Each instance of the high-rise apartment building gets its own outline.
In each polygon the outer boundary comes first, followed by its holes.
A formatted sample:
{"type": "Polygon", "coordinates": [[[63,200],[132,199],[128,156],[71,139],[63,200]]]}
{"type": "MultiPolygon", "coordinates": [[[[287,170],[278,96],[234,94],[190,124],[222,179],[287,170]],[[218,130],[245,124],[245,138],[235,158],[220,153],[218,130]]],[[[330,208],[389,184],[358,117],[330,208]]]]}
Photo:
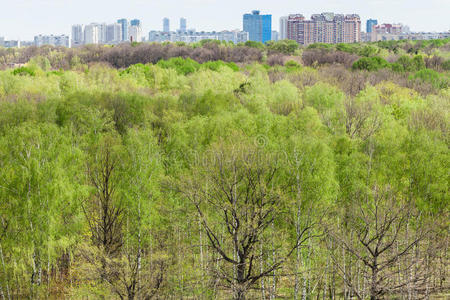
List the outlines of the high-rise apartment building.
{"type": "Polygon", "coordinates": [[[0,47],[4,47],[5,40],[4,37],[0,37],[0,47]]]}
{"type": "Polygon", "coordinates": [[[101,44],[106,44],[107,42],[107,24],[105,23],[101,23],[103,24],[97,24],[98,30],[98,43],[101,44]]]}
{"type": "Polygon", "coordinates": [[[68,47],[70,46],[70,40],[69,36],[65,35],[39,35],[34,37],[34,45],[38,47],[45,45],[57,46],[68,47]]]}
{"type": "Polygon", "coordinates": [[[170,32],[170,20],[168,18],[164,18],[163,21],[163,32],[167,33],[170,32]]]}
{"type": "Polygon", "coordinates": [[[288,17],[286,16],[282,16],[280,19],[279,37],[280,40],[284,40],[287,39],[287,29],[288,17]]]}
{"type": "Polygon", "coordinates": [[[377,25],[373,27],[373,31],[371,32],[374,32],[382,34],[386,33],[391,34],[399,34],[403,32],[403,25],[401,24],[380,24],[382,25],[377,25]]]}
{"type": "Polygon", "coordinates": [[[72,26],[72,38],[71,36],[72,44],[71,42],[73,48],[74,47],[82,45],[84,42],[84,38],[83,25],[78,24],[72,26]]]}
{"type": "Polygon", "coordinates": [[[99,30],[98,24],[93,23],[85,26],[84,35],[84,43],[87,44],[98,44],[99,42],[99,30]]]}
{"type": "Polygon", "coordinates": [[[180,18],[180,26],[179,31],[182,32],[186,32],[187,30],[187,20],[184,18],[180,18]]]}
{"type": "Polygon", "coordinates": [[[134,19],[130,21],[130,25],[129,29],[128,40],[132,42],[141,42],[142,40],[142,25],[141,21],[137,19],[134,19]]]}
{"type": "Polygon", "coordinates": [[[115,23],[113,24],[107,25],[106,39],[106,43],[111,44],[116,44],[121,42],[122,40],[122,28],[121,24],[115,23]]]}
{"type": "Polygon", "coordinates": [[[21,41],[19,40],[6,40],[5,39],[3,47],[4,46],[6,48],[20,48],[21,46],[21,41]]]}
{"type": "Polygon", "coordinates": [[[249,37],[250,41],[253,41],[265,43],[271,40],[272,30],[272,15],[261,15],[259,10],[255,10],[250,14],[245,14],[243,17],[243,30],[249,33],[249,37]]]}
{"type": "Polygon", "coordinates": [[[112,24],[100,23],[92,23],[86,26],[80,25],[72,25],[72,46],[76,46],[86,44],[116,44],[132,40],[135,41],[142,41],[142,32],[141,21],[137,19],[132,20],[129,22],[125,19],[121,19],[112,24]],[[124,34],[124,29],[127,32],[124,34]]]}
{"type": "Polygon", "coordinates": [[[130,26],[137,26],[141,27],[142,25],[141,21],[138,19],[134,19],[130,21],[130,26]]]}
{"type": "Polygon", "coordinates": [[[294,40],[303,45],[308,45],[314,43],[327,43],[331,44],[340,43],[353,43],[361,41],[361,24],[360,17],[355,14],[346,15],[330,13],[324,13],[320,14],[313,14],[310,20],[306,20],[304,16],[300,14],[290,15],[287,22],[287,39],[294,40]]]}
{"type": "Polygon", "coordinates": [[[396,37],[400,35],[405,32],[402,24],[379,24],[381,25],[376,25],[372,27],[372,31],[370,34],[370,40],[372,41],[391,40],[400,39],[396,37]]]}
{"type": "Polygon", "coordinates": [[[366,33],[371,33],[373,28],[373,26],[374,26],[378,25],[378,21],[375,19],[368,19],[366,23],[366,33]]]}
{"type": "Polygon", "coordinates": [[[279,35],[278,31],[272,31],[271,38],[272,41],[278,41],[279,39],[279,35]]]}
{"type": "Polygon", "coordinates": [[[141,42],[142,40],[142,31],[141,26],[136,26],[134,25],[130,27],[129,32],[129,38],[131,42],[141,42]]]}
{"type": "Polygon", "coordinates": [[[116,22],[119,23],[121,25],[122,29],[122,35],[121,40],[124,41],[128,41],[128,39],[129,31],[128,33],[129,27],[128,20],[126,19],[120,19],[116,22]]]}
{"type": "Polygon", "coordinates": [[[248,32],[241,31],[237,30],[230,31],[210,32],[198,32],[190,29],[185,32],[179,32],[181,31],[167,33],[160,31],[150,31],[149,33],[148,40],[151,42],[164,42],[168,41],[173,42],[178,42],[193,43],[198,42],[202,40],[218,40],[223,41],[232,42],[236,44],[241,43],[248,41],[248,32]]]}

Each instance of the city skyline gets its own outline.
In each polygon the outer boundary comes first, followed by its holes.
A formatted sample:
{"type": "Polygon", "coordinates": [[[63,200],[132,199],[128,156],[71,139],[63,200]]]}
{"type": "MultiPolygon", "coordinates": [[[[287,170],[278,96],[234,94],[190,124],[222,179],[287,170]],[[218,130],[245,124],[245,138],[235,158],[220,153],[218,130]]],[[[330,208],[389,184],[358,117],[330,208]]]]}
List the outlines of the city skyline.
{"type": "Polygon", "coordinates": [[[232,0],[225,3],[214,0],[169,0],[162,3],[147,3],[141,0],[130,1],[125,4],[116,0],[108,1],[101,0],[95,2],[84,0],[75,1],[71,0],[48,0],[38,1],[22,0],[1,4],[5,12],[0,21],[0,36],[10,39],[32,40],[38,34],[69,34],[72,24],[89,24],[93,22],[100,22],[112,23],[122,18],[143,20],[143,33],[153,30],[162,30],[162,20],[165,16],[170,19],[174,29],[178,27],[179,18],[185,18],[189,20],[189,28],[193,27],[200,31],[242,29],[242,14],[257,9],[273,15],[273,30],[279,30],[278,21],[281,16],[297,13],[305,15],[311,15],[318,12],[331,11],[337,13],[355,13],[360,15],[363,25],[369,18],[378,19],[379,23],[401,23],[409,25],[412,31],[448,31],[450,27],[450,21],[446,16],[445,11],[450,11],[450,1],[442,0],[431,0],[425,3],[418,1],[407,1],[399,0],[395,1],[375,0],[362,3],[347,0],[339,1],[318,0],[313,3],[295,4],[291,1],[279,0],[275,6],[272,1],[258,1],[250,0],[243,3],[232,0]]]}

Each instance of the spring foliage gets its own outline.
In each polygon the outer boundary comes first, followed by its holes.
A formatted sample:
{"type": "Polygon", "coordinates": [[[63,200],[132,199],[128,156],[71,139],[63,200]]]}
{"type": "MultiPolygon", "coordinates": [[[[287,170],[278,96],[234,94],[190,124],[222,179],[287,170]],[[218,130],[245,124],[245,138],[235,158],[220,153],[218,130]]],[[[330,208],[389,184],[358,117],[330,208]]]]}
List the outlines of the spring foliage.
{"type": "Polygon", "coordinates": [[[36,57],[23,67],[0,71],[0,298],[101,298],[116,299],[185,298],[210,299],[280,297],[288,298],[351,297],[378,299],[409,295],[413,298],[448,292],[448,221],[449,187],[448,116],[450,97],[447,62],[432,68],[425,51],[444,48],[445,42],[411,45],[424,55],[407,52],[408,44],[384,43],[361,45],[314,45],[305,50],[285,41],[266,45],[253,44],[233,46],[208,41],[195,46],[151,45],[153,56],[160,47],[190,55],[138,61],[124,61],[138,57],[142,44],[134,45],[129,58],[103,48],[96,57],[108,54],[115,62],[88,60],[94,49],[81,49],[64,68],[57,69],[58,51],[50,52],[50,57],[36,57]],[[282,53],[280,64],[265,65],[264,54],[282,53]],[[392,62],[383,57],[383,51],[406,51],[392,62]],[[246,59],[227,59],[237,53],[245,54],[246,59]],[[311,64],[302,63],[300,51],[310,60],[311,64]],[[215,55],[223,49],[229,52],[216,60],[215,55]],[[328,62],[321,64],[317,54],[325,55],[328,62]],[[373,240],[384,248],[372,250],[373,240]],[[342,63],[331,62],[335,54],[342,63]],[[382,279],[393,273],[390,281],[382,279]]]}

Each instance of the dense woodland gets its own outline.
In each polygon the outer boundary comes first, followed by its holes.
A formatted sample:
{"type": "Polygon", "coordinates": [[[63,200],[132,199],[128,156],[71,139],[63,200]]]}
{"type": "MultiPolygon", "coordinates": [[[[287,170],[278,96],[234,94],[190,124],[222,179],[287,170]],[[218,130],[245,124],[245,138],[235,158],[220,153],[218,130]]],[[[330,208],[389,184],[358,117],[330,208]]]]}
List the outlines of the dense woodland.
{"type": "Polygon", "coordinates": [[[449,156],[450,40],[416,42],[403,41],[362,44],[312,45],[303,49],[289,41],[235,45],[211,41],[194,44],[129,44],[117,46],[89,46],[73,49],[47,47],[0,50],[0,299],[303,299],[446,299],[450,298],[449,269],[449,156]]]}

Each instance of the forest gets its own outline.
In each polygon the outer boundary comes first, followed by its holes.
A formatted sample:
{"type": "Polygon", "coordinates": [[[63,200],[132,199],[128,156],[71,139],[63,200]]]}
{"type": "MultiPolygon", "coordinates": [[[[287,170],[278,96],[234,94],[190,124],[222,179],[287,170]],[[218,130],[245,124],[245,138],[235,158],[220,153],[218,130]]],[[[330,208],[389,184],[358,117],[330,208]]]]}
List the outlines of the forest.
{"type": "Polygon", "coordinates": [[[450,298],[449,267],[449,167],[450,39],[429,41],[394,41],[373,43],[299,46],[292,41],[234,44],[208,40],[194,44],[172,43],[137,43],[114,46],[89,45],[79,48],[32,47],[0,50],[0,300],[25,299],[303,299],[446,299],[450,298]]]}

